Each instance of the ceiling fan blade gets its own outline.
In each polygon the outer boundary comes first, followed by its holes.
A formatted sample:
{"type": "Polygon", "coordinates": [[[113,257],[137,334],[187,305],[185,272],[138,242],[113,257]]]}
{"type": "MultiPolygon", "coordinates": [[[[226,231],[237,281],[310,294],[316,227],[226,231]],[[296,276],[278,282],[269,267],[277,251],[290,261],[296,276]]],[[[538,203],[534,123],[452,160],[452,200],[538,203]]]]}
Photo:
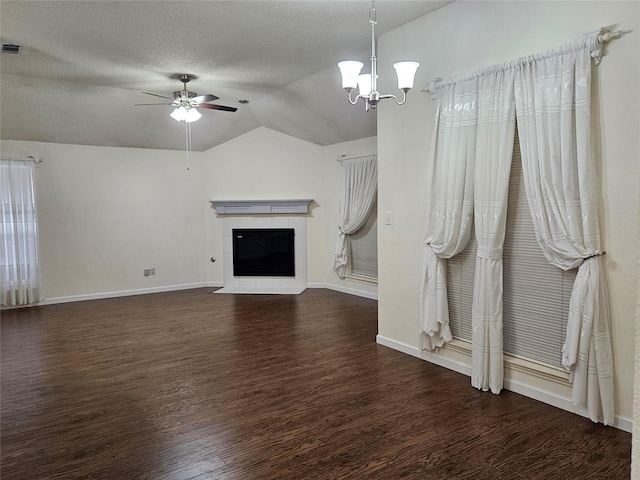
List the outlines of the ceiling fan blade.
{"type": "Polygon", "coordinates": [[[171,99],[169,100],[174,100],[174,98],[170,97],[168,97],[161,95],[149,92],[141,92],[141,93],[158,97],[162,98],[171,99]]]}
{"type": "Polygon", "coordinates": [[[230,107],[221,105],[213,104],[203,103],[201,104],[197,104],[196,107],[200,108],[200,107],[208,109],[211,109],[224,111],[233,112],[237,111],[237,107],[230,107]]]}
{"type": "Polygon", "coordinates": [[[155,103],[153,104],[134,104],[134,106],[146,106],[161,105],[165,106],[169,105],[173,105],[173,103],[155,103]]]}
{"type": "Polygon", "coordinates": [[[196,103],[200,103],[214,101],[219,99],[220,98],[212,94],[205,94],[207,95],[203,95],[192,98],[191,100],[195,101],[196,103]]]}

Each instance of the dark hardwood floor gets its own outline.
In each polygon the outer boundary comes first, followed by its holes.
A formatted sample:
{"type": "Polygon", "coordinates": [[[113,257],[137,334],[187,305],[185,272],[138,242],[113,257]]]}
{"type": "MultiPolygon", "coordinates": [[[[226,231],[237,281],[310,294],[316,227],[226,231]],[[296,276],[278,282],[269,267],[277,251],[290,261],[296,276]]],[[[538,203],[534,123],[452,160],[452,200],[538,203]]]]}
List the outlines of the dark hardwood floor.
{"type": "Polygon", "coordinates": [[[631,435],[507,391],[497,396],[472,389],[469,378],[375,344],[377,302],[326,290],[309,290],[297,296],[211,294],[212,288],[3,311],[1,321],[1,480],[56,479],[238,479],[627,479],[630,475],[631,435]]]}

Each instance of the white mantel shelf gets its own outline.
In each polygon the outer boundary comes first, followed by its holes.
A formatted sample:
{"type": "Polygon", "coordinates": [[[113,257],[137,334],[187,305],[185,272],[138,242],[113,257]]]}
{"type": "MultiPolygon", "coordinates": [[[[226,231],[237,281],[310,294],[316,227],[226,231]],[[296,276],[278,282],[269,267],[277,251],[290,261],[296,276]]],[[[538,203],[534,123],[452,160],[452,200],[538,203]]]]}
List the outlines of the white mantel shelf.
{"type": "Polygon", "coordinates": [[[216,210],[216,214],[221,215],[242,215],[265,214],[305,214],[309,212],[309,206],[313,199],[277,199],[275,200],[238,200],[234,201],[226,200],[211,200],[210,202],[216,210]]]}

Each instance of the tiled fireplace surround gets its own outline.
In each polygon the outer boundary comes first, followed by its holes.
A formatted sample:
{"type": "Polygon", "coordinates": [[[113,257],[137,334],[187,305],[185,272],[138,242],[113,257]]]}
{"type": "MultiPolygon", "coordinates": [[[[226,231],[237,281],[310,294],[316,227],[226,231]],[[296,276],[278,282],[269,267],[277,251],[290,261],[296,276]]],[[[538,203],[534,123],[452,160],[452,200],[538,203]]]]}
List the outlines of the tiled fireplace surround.
{"type": "Polygon", "coordinates": [[[271,200],[249,201],[210,201],[216,209],[216,214],[222,218],[223,244],[223,287],[215,293],[276,294],[299,294],[307,288],[307,251],[306,218],[308,207],[312,200],[271,200]],[[252,277],[248,276],[234,277],[233,272],[233,253],[232,230],[239,228],[293,228],[295,232],[294,244],[295,258],[295,277],[252,277]]]}

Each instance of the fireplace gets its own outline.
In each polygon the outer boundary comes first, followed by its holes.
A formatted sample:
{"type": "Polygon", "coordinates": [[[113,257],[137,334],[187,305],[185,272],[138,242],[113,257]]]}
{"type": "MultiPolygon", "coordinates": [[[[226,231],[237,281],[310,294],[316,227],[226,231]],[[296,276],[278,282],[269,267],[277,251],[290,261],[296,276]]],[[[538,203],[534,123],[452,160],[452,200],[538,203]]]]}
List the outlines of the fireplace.
{"type": "Polygon", "coordinates": [[[280,200],[259,200],[211,201],[222,224],[223,270],[223,287],[215,293],[278,294],[299,294],[307,288],[307,242],[306,221],[312,200],[296,200],[282,199],[280,200]],[[263,273],[261,267],[245,274],[237,275],[234,263],[234,242],[238,241],[235,234],[239,230],[259,230],[258,235],[263,234],[265,230],[287,230],[293,233],[292,267],[293,271],[283,274],[284,269],[279,272],[263,273]]]}
{"type": "Polygon", "coordinates": [[[232,229],[233,245],[233,276],[270,276],[295,277],[295,270],[294,229],[290,228],[272,229],[268,228],[250,229],[232,229]]]}

